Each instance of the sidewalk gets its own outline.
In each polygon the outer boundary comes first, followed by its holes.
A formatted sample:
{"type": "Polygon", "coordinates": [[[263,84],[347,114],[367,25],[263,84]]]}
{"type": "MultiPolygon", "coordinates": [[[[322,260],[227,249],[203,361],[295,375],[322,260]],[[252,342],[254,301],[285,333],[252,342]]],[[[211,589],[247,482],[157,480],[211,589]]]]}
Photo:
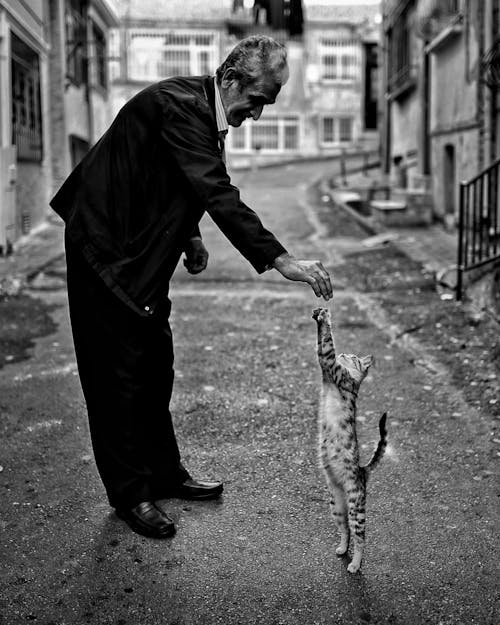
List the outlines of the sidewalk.
{"type": "Polygon", "coordinates": [[[346,185],[333,189],[329,188],[323,188],[336,204],[340,206],[359,223],[364,226],[368,233],[375,235],[372,244],[390,241],[411,259],[423,265],[426,270],[437,276],[447,274],[456,266],[457,258],[457,233],[445,230],[441,224],[434,224],[426,226],[402,227],[386,227],[377,223],[373,218],[361,215],[357,210],[348,205],[348,201],[355,189],[368,188],[374,183],[381,179],[380,170],[373,169],[363,173],[348,174],[345,178],[346,185]]]}
{"type": "MultiPolygon", "coordinates": [[[[346,174],[347,185],[334,190],[330,197],[366,229],[368,235],[380,235],[382,239],[373,239],[374,246],[379,241],[390,240],[405,254],[422,265],[428,271],[437,276],[456,265],[456,251],[457,239],[456,234],[445,231],[442,226],[383,228],[375,223],[373,219],[365,217],[341,199],[351,193],[351,188],[358,188],[363,185],[369,186],[371,182],[380,179],[380,172],[376,170],[369,170],[365,173],[346,174]]],[[[0,257],[0,297],[5,293],[12,294],[28,282],[47,265],[64,254],[64,225],[61,219],[54,214],[50,214],[45,222],[15,244],[13,254],[7,257],[0,257]]]]}
{"type": "Polygon", "coordinates": [[[14,295],[50,263],[64,254],[64,223],[55,213],[48,215],[46,220],[33,229],[31,233],[18,240],[14,246],[14,252],[6,257],[0,257],[0,298],[4,295],[14,295]]]}

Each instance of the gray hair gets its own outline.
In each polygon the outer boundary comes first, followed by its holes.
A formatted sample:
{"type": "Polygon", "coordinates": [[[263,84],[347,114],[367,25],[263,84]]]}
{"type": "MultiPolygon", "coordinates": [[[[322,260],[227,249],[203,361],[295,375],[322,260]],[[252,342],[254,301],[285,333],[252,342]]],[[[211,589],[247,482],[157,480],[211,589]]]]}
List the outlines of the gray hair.
{"type": "Polygon", "coordinates": [[[265,73],[273,73],[279,83],[280,78],[287,64],[287,54],[285,46],[270,37],[263,35],[253,35],[242,40],[236,45],[216,71],[217,82],[220,83],[226,69],[231,68],[235,71],[237,79],[241,86],[245,86],[253,82],[265,73]]]}

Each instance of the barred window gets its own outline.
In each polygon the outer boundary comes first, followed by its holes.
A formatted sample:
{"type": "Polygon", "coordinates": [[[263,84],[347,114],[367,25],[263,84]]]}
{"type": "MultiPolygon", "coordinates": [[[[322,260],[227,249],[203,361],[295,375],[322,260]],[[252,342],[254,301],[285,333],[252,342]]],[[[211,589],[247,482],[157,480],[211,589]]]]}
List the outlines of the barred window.
{"type": "Polygon", "coordinates": [[[77,86],[86,82],[88,78],[87,73],[86,53],[87,37],[87,25],[85,15],[85,0],[68,0],[65,13],[66,47],[66,72],[67,78],[77,86]]]}
{"type": "Polygon", "coordinates": [[[348,116],[323,116],[320,121],[320,143],[325,146],[341,143],[347,143],[353,141],[353,118],[348,116]]]}
{"type": "Polygon", "coordinates": [[[107,84],[106,42],[106,38],[102,30],[94,23],[92,26],[93,35],[92,39],[93,43],[93,82],[101,87],[106,88],[107,84]]]}
{"type": "Polygon", "coordinates": [[[234,127],[230,129],[231,139],[231,145],[234,150],[244,150],[246,146],[246,137],[245,126],[243,125],[239,127],[234,127]]]}
{"type": "Polygon", "coordinates": [[[390,93],[399,95],[404,93],[415,83],[415,61],[412,48],[413,42],[412,25],[411,27],[412,15],[415,4],[415,0],[406,0],[404,7],[397,16],[388,32],[389,52],[389,64],[388,89],[390,93]]]}
{"type": "Polygon", "coordinates": [[[273,150],[277,150],[279,146],[278,125],[276,120],[262,120],[261,124],[255,125],[252,129],[251,139],[252,143],[252,149],[273,150]]]}
{"type": "Polygon", "coordinates": [[[187,31],[183,33],[159,32],[155,30],[137,30],[129,33],[129,51],[128,70],[129,78],[133,80],[148,81],[158,80],[177,75],[197,75],[214,73],[219,61],[217,35],[187,31]]]}
{"type": "Polygon", "coordinates": [[[330,117],[324,117],[322,121],[322,143],[335,143],[335,127],[334,122],[335,122],[334,118],[330,117]]]}
{"type": "Polygon", "coordinates": [[[328,39],[322,38],[319,44],[319,51],[321,74],[322,80],[332,80],[351,81],[360,78],[361,65],[360,60],[360,47],[358,42],[354,40],[344,40],[328,39]]]}
{"type": "Polygon", "coordinates": [[[256,150],[269,153],[277,153],[295,151],[299,149],[299,132],[300,126],[299,117],[295,115],[288,116],[269,116],[263,117],[257,122],[249,122],[244,124],[238,128],[231,128],[229,135],[229,149],[236,152],[246,152],[256,150]]]}
{"type": "Polygon", "coordinates": [[[17,146],[17,155],[19,160],[41,161],[43,156],[42,125],[40,94],[40,82],[39,59],[38,54],[34,51],[12,32],[11,44],[12,68],[12,143],[17,146]]]}
{"type": "Polygon", "coordinates": [[[353,121],[351,117],[343,117],[339,119],[339,142],[350,142],[352,139],[352,131],[353,121]]]}

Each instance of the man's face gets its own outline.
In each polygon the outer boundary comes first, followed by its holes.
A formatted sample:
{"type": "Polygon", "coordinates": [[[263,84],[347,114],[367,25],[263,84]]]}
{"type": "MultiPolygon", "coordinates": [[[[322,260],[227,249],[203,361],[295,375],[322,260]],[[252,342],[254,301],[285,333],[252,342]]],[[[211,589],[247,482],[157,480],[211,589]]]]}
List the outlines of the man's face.
{"type": "Polygon", "coordinates": [[[227,118],[228,124],[235,127],[239,127],[244,120],[250,117],[257,121],[262,113],[264,105],[273,104],[282,86],[288,77],[286,70],[281,77],[282,82],[277,82],[276,77],[272,74],[268,74],[258,78],[257,80],[242,87],[229,69],[224,75],[222,82],[221,96],[227,118]]]}

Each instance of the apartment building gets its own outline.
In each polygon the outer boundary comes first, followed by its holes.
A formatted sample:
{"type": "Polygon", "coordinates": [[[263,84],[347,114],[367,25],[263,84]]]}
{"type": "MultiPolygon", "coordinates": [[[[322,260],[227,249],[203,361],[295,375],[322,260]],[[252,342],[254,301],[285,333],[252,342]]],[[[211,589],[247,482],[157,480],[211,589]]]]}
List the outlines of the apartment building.
{"type": "Polygon", "coordinates": [[[49,105],[47,88],[49,45],[44,26],[45,8],[43,0],[0,0],[0,253],[7,253],[15,240],[29,228],[31,222],[40,220],[47,204],[50,184],[50,148],[47,141],[49,134],[49,105]]]}
{"type": "Polygon", "coordinates": [[[50,114],[50,135],[52,147],[52,190],[56,190],[88,150],[107,129],[113,118],[109,89],[109,30],[118,26],[117,4],[112,0],[48,0],[47,29],[51,43],[49,70],[50,114]]]}
{"type": "MultiPolygon", "coordinates": [[[[276,104],[266,108],[259,122],[246,121],[240,128],[231,128],[225,144],[232,167],[249,166],[257,156],[260,162],[278,162],[297,158],[329,156],[345,150],[375,149],[378,144],[377,125],[377,57],[376,48],[379,32],[376,20],[377,6],[337,7],[310,6],[305,9],[306,19],[302,35],[291,36],[282,20],[266,16],[265,3],[237,2],[230,0],[170,0],[167,4],[158,0],[120,0],[121,27],[112,33],[111,64],[113,111],[117,112],[125,102],[147,84],[176,74],[193,75],[213,73],[224,57],[239,39],[254,33],[263,33],[275,37],[287,46],[291,78],[278,97],[276,104]]],[[[280,1],[272,4],[279,7],[280,1]]]]}
{"type": "Polygon", "coordinates": [[[112,0],[0,0],[0,254],[8,253],[16,241],[44,219],[49,209],[48,202],[51,196],[92,143],[104,132],[111,119],[111,111],[108,98],[107,41],[109,28],[118,24],[112,0]]]}
{"type": "MultiPolygon", "coordinates": [[[[379,33],[377,5],[324,5],[311,3],[304,7],[304,21],[302,37],[290,36],[285,30],[268,32],[287,45],[290,71],[290,78],[272,107],[266,109],[258,122],[245,124],[230,131],[228,144],[232,156],[231,163],[248,164],[257,156],[261,163],[304,158],[328,157],[351,151],[374,151],[378,149],[378,103],[377,48],[379,33]]],[[[256,24],[251,12],[241,13],[228,21],[229,33],[241,37],[257,32],[267,32],[263,23],[256,24]]]]}
{"type": "Polygon", "coordinates": [[[499,100],[498,96],[500,57],[500,1],[468,2],[464,0],[384,0],[383,5],[383,23],[382,136],[385,170],[394,186],[412,191],[430,192],[435,217],[452,226],[458,219],[459,182],[474,177],[500,154],[499,100]]]}

